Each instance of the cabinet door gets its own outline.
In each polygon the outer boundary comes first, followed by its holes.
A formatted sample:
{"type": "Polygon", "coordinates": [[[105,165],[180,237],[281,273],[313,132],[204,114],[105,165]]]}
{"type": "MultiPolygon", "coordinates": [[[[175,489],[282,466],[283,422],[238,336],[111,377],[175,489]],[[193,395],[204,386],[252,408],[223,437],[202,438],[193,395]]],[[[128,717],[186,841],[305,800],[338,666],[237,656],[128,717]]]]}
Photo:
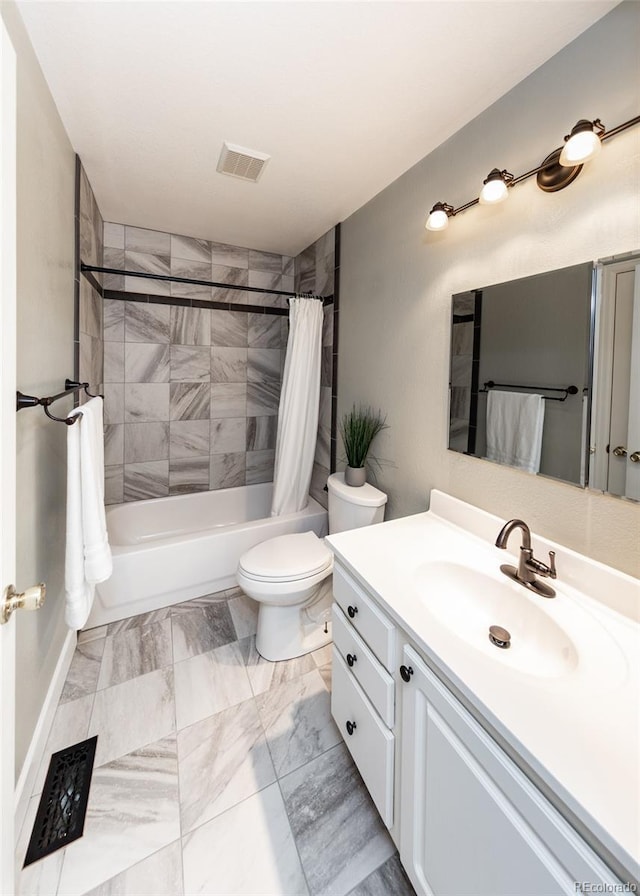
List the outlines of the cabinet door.
{"type": "Polygon", "coordinates": [[[548,896],[578,892],[576,883],[619,883],[600,860],[445,687],[410,647],[404,649],[404,664],[414,670],[409,682],[402,686],[401,860],[418,894],[432,896],[548,896]]]}

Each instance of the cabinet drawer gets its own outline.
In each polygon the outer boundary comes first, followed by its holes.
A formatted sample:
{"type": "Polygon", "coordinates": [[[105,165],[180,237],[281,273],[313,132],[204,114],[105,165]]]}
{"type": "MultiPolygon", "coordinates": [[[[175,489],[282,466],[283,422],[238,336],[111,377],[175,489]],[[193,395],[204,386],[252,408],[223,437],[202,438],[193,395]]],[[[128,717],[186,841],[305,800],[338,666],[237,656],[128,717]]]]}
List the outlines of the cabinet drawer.
{"type": "Polygon", "coordinates": [[[385,825],[391,829],[393,822],[394,736],[383,724],[350,672],[335,645],[333,651],[332,682],[332,714],[385,825]],[[353,725],[352,735],[347,728],[347,721],[353,725]]]}
{"type": "Polygon", "coordinates": [[[338,605],[334,603],[332,615],[333,624],[332,628],[334,644],[349,667],[350,672],[357,680],[385,724],[391,729],[394,724],[394,682],[350,624],[338,605]]]}
{"type": "Polygon", "coordinates": [[[333,591],[335,599],[369,647],[387,670],[392,672],[395,662],[395,626],[364,592],[339,566],[334,566],[333,591]]]}

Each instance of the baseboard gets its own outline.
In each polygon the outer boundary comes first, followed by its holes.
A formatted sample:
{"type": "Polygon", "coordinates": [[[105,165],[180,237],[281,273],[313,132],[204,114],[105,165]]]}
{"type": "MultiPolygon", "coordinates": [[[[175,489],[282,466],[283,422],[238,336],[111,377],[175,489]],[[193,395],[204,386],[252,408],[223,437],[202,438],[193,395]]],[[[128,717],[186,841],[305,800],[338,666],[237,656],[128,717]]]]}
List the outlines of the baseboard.
{"type": "Polygon", "coordinates": [[[46,744],[77,642],[77,633],[68,629],[31,741],[15,789],[15,837],[17,843],[27,811],[34,784],[35,777],[41,762],[46,744]]]}

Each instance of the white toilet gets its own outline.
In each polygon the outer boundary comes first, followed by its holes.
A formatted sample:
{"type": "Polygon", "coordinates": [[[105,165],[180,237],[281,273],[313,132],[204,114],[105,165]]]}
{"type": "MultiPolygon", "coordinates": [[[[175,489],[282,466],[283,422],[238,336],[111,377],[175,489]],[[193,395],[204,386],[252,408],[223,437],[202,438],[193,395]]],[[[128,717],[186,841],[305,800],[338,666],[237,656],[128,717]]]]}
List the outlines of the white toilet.
{"type": "MultiPolygon", "coordinates": [[[[256,649],[266,660],[279,661],[299,656],[323,646],[331,640],[330,624],[332,552],[313,531],[280,536],[266,541],[248,550],[240,559],[237,572],[237,582],[246,594],[259,603],[256,649]]],[[[328,513],[330,534],[383,522],[387,495],[369,484],[359,487],[346,486],[343,473],[334,473],[328,479],[328,513]]]]}

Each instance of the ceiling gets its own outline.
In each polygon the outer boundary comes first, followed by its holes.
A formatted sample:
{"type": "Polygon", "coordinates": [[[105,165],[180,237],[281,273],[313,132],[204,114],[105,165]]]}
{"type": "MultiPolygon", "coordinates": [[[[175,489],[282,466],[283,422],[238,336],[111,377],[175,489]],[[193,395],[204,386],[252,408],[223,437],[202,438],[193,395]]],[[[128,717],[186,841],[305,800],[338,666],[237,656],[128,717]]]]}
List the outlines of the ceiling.
{"type": "Polygon", "coordinates": [[[80,155],[105,220],[293,255],[356,210],[616,5],[598,0],[481,2],[246,2],[123,0],[67,2],[28,0],[17,4],[75,151],[80,155]],[[224,140],[271,155],[259,182],[251,183],[215,172],[224,140]]]}

